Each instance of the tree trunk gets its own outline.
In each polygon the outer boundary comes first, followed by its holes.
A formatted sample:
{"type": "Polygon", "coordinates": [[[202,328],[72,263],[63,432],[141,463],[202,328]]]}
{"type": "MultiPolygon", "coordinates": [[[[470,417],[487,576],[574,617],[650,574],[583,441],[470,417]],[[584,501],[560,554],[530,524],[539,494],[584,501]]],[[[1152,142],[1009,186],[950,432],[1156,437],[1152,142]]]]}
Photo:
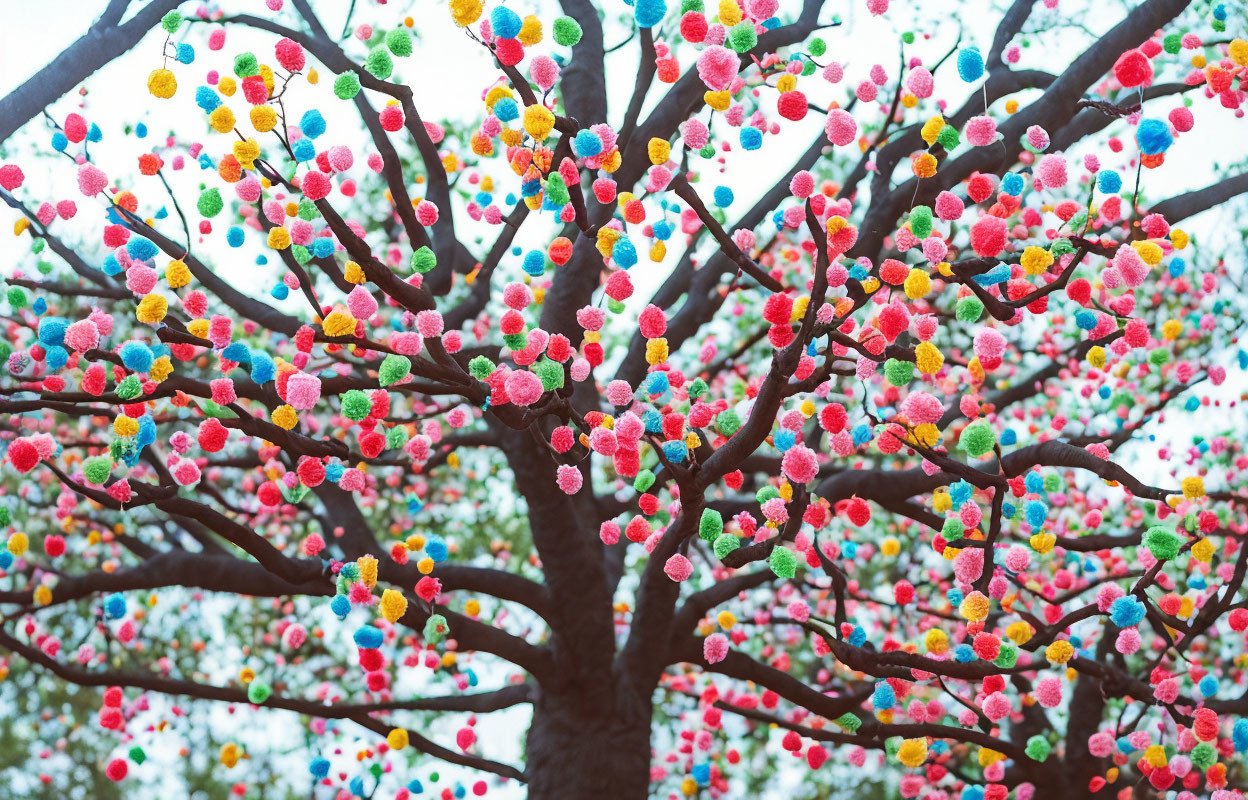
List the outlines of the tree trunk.
{"type": "MultiPolygon", "coordinates": [[[[532,723],[527,734],[526,775],[529,799],[537,800],[646,800],[649,787],[651,706],[649,696],[626,700],[608,690],[592,698],[581,692],[555,694],[543,691],[534,702],[532,723]]],[[[610,676],[604,676],[604,682],[612,680],[610,676]]]]}

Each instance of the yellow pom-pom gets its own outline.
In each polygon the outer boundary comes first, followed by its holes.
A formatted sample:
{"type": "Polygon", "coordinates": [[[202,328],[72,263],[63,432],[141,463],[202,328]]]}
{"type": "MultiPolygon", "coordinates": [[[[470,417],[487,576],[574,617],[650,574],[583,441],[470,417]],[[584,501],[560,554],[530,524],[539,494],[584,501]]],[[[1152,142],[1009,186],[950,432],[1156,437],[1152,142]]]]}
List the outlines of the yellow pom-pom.
{"type": "Polygon", "coordinates": [[[172,260],[166,267],[164,274],[165,280],[171,288],[180,288],[189,284],[192,277],[190,270],[184,262],[180,260],[172,260]]]}
{"type": "Polygon", "coordinates": [[[412,534],[406,538],[405,545],[408,550],[413,552],[421,550],[424,548],[426,542],[425,537],[419,534],[412,534]]]}
{"type": "Polygon", "coordinates": [[[932,628],[927,631],[924,638],[924,646],[928,652],[938,655],[945,653],[949,648],[949,643],[947,634],[942,630],[938,628],[932,628]]]}
{"type": "Polygon", "coordinates": [[[51,589],[45,585],[41,584],[35,588],[32,596],[36,604],[40,606],[46,606],[50,604],[53,598],[51,589]]]}
{"type": "Polygon", "coordinates": [[[646,353],[646,362],[652,366],[660,364],[667,361],[669,354],[667,338],[656,338],[647,340],[646,353]]]}
{"type": "Polygon", "coordinates": [[[220,79],[217,86],[218,90],[226,97],[232,97],[237,90],[237,83],[232,77],[226,76],[220,79]]]}
{"type": "Polygon", "coordinates": [[[1185,249],[1189,242],[1189,236],[1185,231],[1176,228],[1171,230],[1169,236],[1171,243],[1175,249],[1180,250],[1185,249]]]}
{"type": "Polygon", "coordinates": [[[418,571],[423,575],[428,575],[434,570],[435,563],[432,558],[426,557],[419,560],[417,564],[418,571]]]}
{"type": "Polygon", "coordinates": [[[935,143],[941,131],[945,127],[945,122],[941,116],[937,115],[930,118],[925,122],[920,131],[921,136],[925,143],[929,146],[935,143]]]}
{"type": "Polygon", "coordinates": [[[947,490],[942,489],[937,491],[933,495],[933,510],[938,513],[943,513],[949,511],[952,505],[951,496],[947,490]]]}
{"type": "Polygon", "coordinates": [[[613,252],[614,244],[621,236],[621,232],[615,229],[604,227],[599,230],[596,237],[596,246],[599,252],[605,258],[609,258],[613,252]]]}
{"type": "Polygon", "coordinates": [[[1212,542],[1206,538],[1202,538],[1193,544],[1191,548],[1192,556],[1199,561],[1206,563],[1210,561],[1216,550],[1212,542]]]}
{"type": "Polygon", "coordinates": [[[741,22],[743,15],[737,0],[720,0],[718,7],[719,20],[725,27],[731,27],[741,22]]]}
{"type": "Polygon", "coordinates": [[[232,111],[226,105],[221,105],[214,109],[209,116],[209,121],[212,128],[219,133],[230,133],[234,128],[236,123],[236,119],[232,111]]]}
{"type": "Polygon", "coordinates": [[[516,38],[525,46],[532,46],[541,42],[543,38],[543,30],[541,20],[536,16],[531,14],[524,17],[520,31],[516,38]]]}
{"type": "Polygon", "coordinates": [[[393,750],[401,750],[407,747],[409,743],[409,735],[407,730],[403,728],[393,728],[387,735],[386,740],[389,747],[393,750]]]}
{"type": "Polygon", "coordinates": [[[969,621],[974,622],[980,621],[986,618],[990,609],[990,599],[979,591],[972,591],[962,602],[959,609],[962,616],[969,621]]]}
{"type": "Polygon", "coordinates": [[[283,227],[278,226],[270,229],[267,239],[267,245],[274,250],[284,250],[290,247],[291,243],[289,232],[283,227]]]}
{"type": "Polygon", "coordinates": [[[796,76],[791,73],[784,73],[777,79],[776,88],[779,93],[786,93],[792,91],[796,88],[797,80],[796,76]]]}
{"type": "Polygon", "coordinates": [[[231,769],[237,765],[240,757],[238,745],[231,742],[222,747],[220,753],[220,761],[227,769],[231,769]]]}
{"type": "Polygon", "coordinates": [[[253,127],[257,132],[264,133],[273,130],[277,123],[277,113],[271,106],[265,105],[253,106],[249,114],[250,121],[253,127]]]}
{"type": "Polygon", "coordinates": [[[887,557],[894,557],[900,554],[900,542],[894,537],[887,537],[881,544],[881,553],[887,557]]]}
{"type": "Polygon", "coordinates": [[[451,0],[449,7],[452,18],[456,24],[462,27],[466,27],[476,22],[481,16],[483,12],[483,3],[479,0],[451,0]]]}
{"type": "Polygon", "coordinates": [[[1137,251],[1143,261],[1150,266],[1157,266],[1161,261],[1164,253],[1161,247],[1155,242],[1147,240],[1140,240],[1132,243],[1132,247],[1137,251]]]}
{"type": "Polygon", "coordinates": [[[1163,323],[1162,330],[1163,338],[1169,341],[1175,340],[1182,332],[1183,327],[1181,322],[1176,319],[1170,319],[1163,323]]]}
{"type": "Polygon", "coordinates": [[[647,153],[652,164],[657,165],[665,164],[669,158],[671,149],[670,144],[667,140],[655,137],[649,140],[647,147],[647,153]]]}
{"type": "Polygon", "coordinates": [[[911,768],[916,768],[920,766],[926,761],[927,753],[927,747],[925,739],[905,739],[899,747],[897,754],[898,760],[904,765],[911,768]]]}
{"type": "Polygon", "coordinates": [[[481,610],[481,606],[479,601],[475,599],[469,599],[464,605],[465,614],[471,617],[475,617],[479,615],[481,610]]]}
{"type": "Polygon", "coordinates": [[[1045,653],[1047,660],[1054,664],[1066,664],[1074,655],[1074,648],[1072,644],[1065,640],[1058,640],[1053,642],[1046,648],[1045,653]]]}
{"type": "Polygon", "coordinates": [[[978,760],[981,767],[986,767],[1002,760],[1005,758],[1004,754],[986,747],[981,747],[978,754],[978,760]]]}
{"type": "Polygon", "coordinates": [[[729,611],[725,610],[718,613],[716,620],[719,626],[725,630],[729,630],[733,628],[737,621],[735,615],[729,611]]]}
{"type": "Polygon", "coordinates": [[[1028,623],[1022,620],[1011,623],[1006,629],[1006,636],[1012,641],[1019,645],[1023,645],[1031,639],[1034,633],[1034,628],[1028,623]]]}
{"type": "Polygon", "coordinates": [[[1094,346],[1088,350],[1087,359],[1088,363],[1099,369],[1104,367],[1107,360],[1107,354],[1103,347],[1099,346],[1094,346]]]}
{"type": "Polygon", "coordinates": [[[1189,499],[1193,499],[1200,498],[1205,496],[1205,490],[1202,477],[1197,476],[1191,476],[1183,479],[1181,483],[1184,496],[1189,499]]]}
{"type": "Polygon", "coordinates": [[[940,370],[944,362],[944,357],[936,346],[929,342],[921,342],[915,349],[916,365],[922,375],[934,375],[940,370]]]}
{"type": "Polygon", "coordinates": [[[727,91],[708,91],[704,93],[704,102],[713,110],[722,112],[728,110],[731,100],[731,94],[727,91]]]}
{"type": "Polygon", "coordinates": [[[253,669],[249,667],[245,667],[239,671],[239,679],[244,685],[249,684],[255,679],[255,673],[253,669]]]}
{"type": "Polygon", "coordinates": [[[353,261],[348,261],[345,266],[344,277],[347,282],[358,285],[366,282],[366,276],[361,266],[357,263],[353,261]]]}
{"type": "Polygon", "coordinates": [[[167,300],[161,295],[153,293],[144,296],[140,301],[136,309],[136,319],[146,324],[154,324],[163,320],[166,315],[168,307],[167,300]]]}
{"type": "Polygon", "coordinates": [[[1046,554],[1052,551],[1056,543],[1056,536],[1051,533],[1040,532],[1032,535],[1028,541],[1031,546],[1038,554],[1046,554]]]}
{"type": "Polygon", "coordinates": [[[393,589],[387,589],[383,592],[380,604],[380,610],[383,617],[391,623],[395,623],[403,616],[406,611],[408,603],[406,599],[402,593],[393,589]]]}
{"type": "Polygon", "coordinates": [[[233,154],[241,166],[245,169],[250,169],[254,168],[254,161],[261,155],[261,149],[259,144],[254,139],[248,138],[248,139],[234,142],[233,147],[233,154]]]}
{"type": "Polygon", "coordinates": [[[114,419],[113,428],[115,434],[122,437],[131,437],[137,435],[139,428],[138,420],[125,415],[120,415],[114,419]]]}
{"type": "Polygon", "coordinates": [[[601,163],[601,169],[609,174],[618,170],[622,163],[622,155],[618,148],[614,148],[601,163]]]}
{"type": "Polygon", "coordinates": [[[271,415],[271,419],[274,424],[286,430],[290,430],[294,428],[298,421],[298,415],[295,409],[290,404],[283,404],[274,409],[271,415]]]}
{"type": "Polygon", "coordinates": [[[934,155],[925,152],[912,157],[912,170],[915,176],[921,179],[934,177],[937,173],[938,163],[934,155]]]}
{"type": "Polygon", "coordinates": [[[176,77],[172,71],[165,69],[155,69],[149,75],[147,85],[149,92],[154,96],[163,99],[169,99],[175,95],[177,87],[176,77]]]}
{"type": "Polygon", "coordinates": [[[206,319],[196,319],[187,323],[187,330],[192,335],[201,338],[205,338],[209,330],[210,322],[206,319]]]}
{"type": "Polygon", "coordinates": [[[911,109],[917,107],[919,101],[918,97],[907,92],[901,97],[901,104],[904,108],[911,109]]]}
{"type": "Polygon", "coordinates": [[[652,245],[649,251],[649,258],[654,263],[658,263],[662,262],[666,255],[666,243],[660,240],[656,240],[652,245]]]}
{"type": "Polygon", "coordinates": [[[527,106],[522,117],[525,130],[533,139],[540,141],[546,139],[553,129],[555,122],[554,114],[550,110],[539,104],[527,106]]]}
{"type": "Polygon", "coordinates": [[[157,382],[161,382],[173,372],[173,368],[171,360],[168,355],[162,355],[154,361],[149,370],[149,374],[152,379],[157,382]]]}
{"type": "Polygon", "coordinates": [[[1248,64],[1248,42],[1240,38],[1236,38],[1231,41],[1228,47],[1228,55],[1236,64],[1242,66],[1248,64]]]}
{"type": "Polygon", "coordinates": [[[924,297],[931,291],[931,279],[929,273],[922,269],[916,268],[912,268],[908,274],[903,284],[904,291],[909,299],[914,300],[924,297]]]}
{"type": "Polygon", "coordinates": [[[1047,249],[1033,245],[1025,248],[1021,258],[1021,263],[1027,275],[1039,275],[1046,271],[1055,259],[1047,249]]]}
{"type": "Polygon", "coordinates": [[[9,537],[7,541],[7,548],[10,554],[14,556],[21,556],[26,552],[29,546],[29,540],[27,534],[20,532],[14,532],[9,537]]]}
{"type": "Polygon", "coordinates": [[[357,558],[357,563],[360,573],[361,581],[370,588],[374,587],[376,583],[378,575],[378,561],[376,557],[367,554],[357,558]]]}
{"type": "Polygon", "coordinates": [[[1157,744],[1153,744],[1146,749],[1143,757],[1149,764],[1155,768],[1159,768],[1165,766],[1168,760],[1165,749],[1162,745],[1157,744]]]}

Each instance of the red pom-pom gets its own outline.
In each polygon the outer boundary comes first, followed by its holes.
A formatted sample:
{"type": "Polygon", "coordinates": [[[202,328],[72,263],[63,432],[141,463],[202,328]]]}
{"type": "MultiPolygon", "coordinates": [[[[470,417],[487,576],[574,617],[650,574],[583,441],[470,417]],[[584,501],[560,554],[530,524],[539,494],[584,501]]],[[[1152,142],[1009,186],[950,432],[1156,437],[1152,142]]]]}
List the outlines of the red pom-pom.
{"type": "Polygon", "coordinates": [[[702,13],[695,11],[688,11],[680,18],[680,31],[682,38],[691,43],[701,43],[706,37],[709,27],[706,17],[702,13]]]}
{"type": "Polygon", "coordinates": [[[847,517],[853,525],[860,527],[865,525],[871,520],[871,513],[869,505],[865,499],[854,497],[848,501],[845,511],[847,517]]]}
{"type": "Polygon", "coordinates": [[[64,554],[66,550],[65,539],[59,535],[50,535],[44,538],[44,549],[46,554],[51,557],[55,558],[64,554]]]}
{"type": "Polygon", "coordinates": [[[504,66],[513,66],[519,63],[524,57],[524,48],[520,41],[516,39],[500,39],[495,42],[495,55],[498,61],[504,66]]]}
{"type": "Polygon", "coordinates": [[[1114,75],[1123,87],[1129,88],[1149,84],[1153,77],[1153,67],[1147,56],[1139,48],[1125,51],[1117,60],[1113,66],[1114,75]]]}
{"type": "Polygon", "coordinates": [[[128,765],[126,761],[122,759],[113,759],[107,766],[105,771],[108,778],[116,782],[124,780],[128,772],[128,765]]]}
{"type": "Polygon", "coordinates": [[[315,201],[325,198],[331,190],[333,185],[331,179],[325,173],[318,171],[313,171],[304,175],[301,188],[306,198],[315,201]]]}
{"type": "Polygon", "coordinates": [[[793,304],[793,298],[783,293],[774,293],[765,302],[762,315],[764,320],[775,325],[791,325],[793,304]]]}
{"type": "Polygon", "coordinates": [[[24,474],[33,470],[40,460],[39,452],[33,443],[25,439],[15,439],[8,449],[8,458],[10,462],[20,473],[24,474]]]}
{"type": "Polygon", "coordinates": [[[280,65],[289,72],[297,72],[302,70],[305,65],[306,60],[303,48],[300,44],[288,38],[282,38],[275,45],[276,57],[280,65]]]}
{"type": "Polygon", "coordinates": [[[992,195],[995,185],[995,181],[993,176],[975,172],[968,181],[967,186],[968,197],[976,204],[980,203],[987,199],[992,195]]]}
{"type": "Polygon", "coordinates": [[[802,92],[794,90],[780,95],[777,108],[778,112],[782,117],[794,121],[802,120],[806,116],[809,107],[806,96],[802,92]]]}
{"type": "Polygon", "coordinates": [[[401,108],[397,105],[387,105],[379,114],[380,123],[383,129],[389,132],[395,132],[401,129],[404,124],[404,117],[401,108]]]}

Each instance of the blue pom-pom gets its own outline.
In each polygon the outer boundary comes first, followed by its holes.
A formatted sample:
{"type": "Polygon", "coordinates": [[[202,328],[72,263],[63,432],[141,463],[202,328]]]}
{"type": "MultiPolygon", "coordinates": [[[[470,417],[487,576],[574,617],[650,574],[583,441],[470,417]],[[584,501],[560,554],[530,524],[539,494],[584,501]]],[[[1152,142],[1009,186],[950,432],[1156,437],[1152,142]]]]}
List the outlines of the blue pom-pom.
{"type": "Polygon", "coordinates": [[[308,138],[302,138],[292,144],[292,150],[297,161],[302,162],[310,161],[316,157],[316,149],[314,143],[308,138]]]}
{"type": "Polygon", "coordinates": [[[1082,330],[1088,331],[1094,329],[1098,323],[1096,312],[1090,309],[1081,309],[1075,313],[1075,324],[1082,330]]]}
{"type": "Polygon", "coordinates": [[[680,463],[684,462],[687,454],[687,446],[683,440],[670,440],[664,442],[662,446],[664,453],[668,460],[676,463],[680,463]]]}
{"type": "Polygon", "coordinates": [[[275,375],[275,365],[271,357],[266,353],[259,351],[252,352],[252,365],[251,374],[252,380],[258,384],[264,384],[274,379],[275,375]]]}
{"type": "Polygon", "coordinates": [[[136,138],[143,139],[148,135],[148,130],[147,126],[143,123],[138,123],[135,127],[135,134],[136,138]]]}
{"type": "Polygon", "coordinates": [[[134,341],[128,341],[121,347],[119,355],[124,366],[133,372],[144,373],[149,371],[154,361],[154,355],[151,349],[142,342],[134,341]]]}
{"type": "Polygon", "coordinates": [[[1120,628],[1128,628],[1138,625],[1144,618],[1146,614],[1146,609],[1142,602],[1132,595],[1127,595],[1115,599],[1110,608],[1111,621],[1120,628]]]}
{"type": "Polygon", "coordinates": [[[46,299],[42,297],[38,297],[35,301],[32,307],[33,312],[37,315],[41,315],[47,312],[47,306],[46,299]]]}
{"type": "Polygon", "coordinates": [[[660,23],[666,15],[667,9],[665,0],[636,0],[635,4],[634,13],[637,24],[640,28],[650,28],[660,23]]]}
{"type": "Polygon", "coordinates": [[[195,103],[199,107],[206,113],[210,113],[220,105],[221,101],[218,95],[211,87],[205,86],[200,86],[196,89],[195,98],[195,103]]]}
{"type": "Polygon", "coordinates": [[[1038,528],[1042,527],[1047,517],[1048,508],[1045,504],[1037,500],[1033,500],[1028,502],[1025,508],[1025,514],[1027,522],[1033,528],[1038,528]]]}
{"type": "Polygon", "coordinates": [[[55,150],[59,152],[65,151],[69,143],[68,139],[63,132],[58,130],[53,133],[51,141],[51,147],[55,150]]]}
{"type": "Polygon", "coordinates": [[[583,158],[591,158],[598,155],[602,152],[603,144],[601,138],[591,130],[583,129],[577,133],[573,143],[573,149],[577,156],[583,158]]]}
{"type": "Polygon", "coordinates": [[[847,641],[854,647],[862,647],[866,642],[866,632],[861,626],[855,625],[847,641]]]}
{"type": "Polygon", "coordinates": [[[0,550],[0,569],[7,570],[11,567],[15,559],[13,555],[6,549],[4,550],[0,550]]]}
{"type": "Polygon", "coordinates": [[[243,245],[245,238],[245,234],[242,228],[238,226],[231,226],[226,233],[226,239],[227,243],[230,247],[237,248],[243,245]]]}
{"type": "Polygon", "coordinates": [[[1121,190],[1122,182],[1121,176],[1115,171],[1111,170],[1103,170],[1097,174],[1097,186],[1100,191],[1105,194],[1116,194],[1121,190]]]}
{"type": "Polygon", "coordinates": [[[447,543],[442,537],[435,535],[430,535],[427,540],[424,548],[426,555],[436,563],[444,562],[448,558],[449,550],[447,543]]]}
{"type": "Polygon", "coordinates": [[[1198,685],[1201,695],[1206,698],[1210,698],[1215,696],[1218,689],[1218,683],[1217,678],[1212,675],[1205,675],[1200,681],[1198,685]]]}
{"type": "Polygon", "coordinates": [[[522,267],[525,272],[532,276],[539,276],[544,273],[546,260],[545,255],[542,251],[534,249],[525,254],[523,261],[522,267]]]}
{"type": "Polygon", "coordinates": [[[782,428],[773,435],[773,443],[775,448],[781,452],[785,452],[793,446],[796,442],[795,432],[786,428],[782,428]]]}
{"type": "Polygon", "coordinates": [[[949,490],[951,501],[954,508],[959,508],[971,498],[972,488],[970,484],[962,479],[957,482],[950,485],[949,490]]]}
{"type": "Polygon", "coordinates": [[[326,237],[319,237],[311,244],[310,249],[314,257],[321,258],[325,258],[331,256],[334,251],[334,244],[332,240],[326,237]]]}
{"type": "Polygon", "coordinates": [[[50,372],[57,372],[67,364],[68,360],[68,352],[62,345],[54,345],[46,348],[45,359],[45,364],[50,372]]]}
{"type": "Polygon", "coordinates": [[[1184,274],[1186,265],[1185,259],[1178,257],[1174,257],[1168,265],[1168,273],[1173,279],[1181,276],[1184,274]]]}
{"type": "Polygon", "coordinates": [[[954,660],[960,663],[968,663],[975,660],[977,657],[973,649],[970,645],[964,643],[958,645],[954,650],[954,660]]]}
{"type": "Polygon", "coordinates": [[[186,65],[192,64],[195,59],[195,52],[193,46],[184,42],[177,45],[176,60],[180,63],[186,65]]]}
{"type": "Polygon", "coordinates": [[[667,241],[671,236],[674,231],[674,226],[668,220],[663,220],[654,224],[652,231],[654,238],[660,241],[667,241]]]}
{"type": "Polygon", "coordinates": [[[702,763],[693,766],[691,772],[691,776],[698,785],[704,787],[709,786],[710,778],[710,763],[702,763]]]}
{"type": "Polygon", "coordinates": [[[336,484],[341,478],[346,470],[340,462],[335,461],[326,465],[326,479],[336,484]]]}
{"type": "Polygon", "coordinates": [[[68,323],[63,317],[45,317],[39,320],[38,329],[38,338],[40,343],[45,346],[56,345],[62,345],[68,323]]]}
{"type": "Polygon", "coordinates": [[[739,135],[740,144],[743,149],[747,151],[751,151],[758,150],[762,144],[762,132],[756,128],[747,126],[742,128],[739,135]]]}
{"type": "MultiPolygon", "coordinates": [[[[516,102],[513,98],[505,97],[496,101],[493,107],[493,113],[500,121],[505,122],[516,120],[519,116],[519,110],[516,102]]],[[[601,147],[601,140],[598,145],[601,147]]]]}
{"type": "Polygon", "coordinates": [[[315,109],[310,109],[304,113],[300,119],[299,127],[305,136],[309,138],[314,139],[318,137],[324,133],[326,129],[326,123],[321,113],[315,109]]]}
{"type": "Polygon", "coordinates": [[[721,208],[728,207],[734,201],[734,194],[730,188],[726,186],[721,185],[714,188],[713,195],[715,204],[721,208]]]}
{"type": "Polygon", "coordinates": [[[885,681],[880,681],[875,687],[872,697],[873,708],[877,711],[890,710],[896,705],[896,698],[895,693],[891,685],[885,681]]]}
{"type": "Polygon", "coordinates": [[[645,394],[650,395],[661,395],[667,392],[671,386],[666,372],[661,371],[657,371],[649,374],[642,384],[645,394]]]}
{"type": "Polygon", "coordinates": [[[638,259],[636,248],[627,236],[623,236],[615,242],[612,251],[612,259],[616,265],[622,268],[627,269],[633,266],[637,263],[638,259]]]}
{"type": "Polygon", "coordinates": [[[152,416],[145,414],[138,419],[138,425],[139,429],[134,440],[141,449],[155,442],[157,437],[156,426],[152,416]]]}
{"type": "Polygon", "coordinates": [[[149,240],[140,236],[133,236],[127,244],[127,251],[132,260],[141,261],[146,261],[155,257],[159,251],[155,244],[149,240]]]}
{"type": "Polygon", "coordinates": [[[384,635],[382,631],[373,625],[366,625],[354,631],[353,638],[354,643],[361,649],[376,649],[380,648],[384,641],[384,635]]]}
{"type": "Polygon", "coordinates": [[[102,135],[102,131],[96,123],[91,123],[88,130],[87,137],[87,141],[94,143],[101,141],[103,137],[102,135]]]}
{"type": "Polygon", "coordinates": [[[1025,479],[1025,486],[1028,492],[1038,494],[1044,492],[1044,477],[1038,472],[1033,472],[1028,473],[1025,479]]]}
{"type": "Polygon", "coordinates": [[[972,46],[959,51],[957,59],[957,70],[960,77],[963,81],[969,83],[979,80],[984,75],[984,61],[982,55],[977,47],[972,46]]]}
{"type": "Polygon", "coordinates": [[[1232,732],[1232,742],[1236,751],[1241,753],[1248,750],[1248,718],[1240,718],[1235,723],[1232,732]]]}
{"type": "Polygon", "coordinates": [[[491,11],[490,18],[491,30],[496,38],[512,39],[516,38],[522,27],[522,20],[518,14],[505,6],[497,6],[491,11]]]}
{"type": "MultiPolygon", "coordinates": [[[[643,425],[648,433],[657,433],[661,431],[662,419],[661,415],[655,409],[647,409],[642,418],[643,425]]],[[[660,373],[651,373],[654,374],[662,374],[660,373]]]]}
{"type": "Polygon", "coordinates": [[[278,300],[284,300],[290,295],[290,289],[285,283],[279,282],[274,285],[270,292],[271,296],[278,300]]]}
{"type": "Polygon", "coordinates": [[[330,762],[326,759],[318,757],[312,760],[309,766],[310,773],[318,779],[322,779],[328,776],[330,768],[330,762]]]}
{"type": "Polygon", "coordinates": [[[1011,172],[1004,176],[1002,180],[1001,187],[1002,191],[1013,197],[1017,197],[1021,195],[1025,187],[1025,180],[1021,174],[1011,172]]]}
{"type": "Polygon", "coordinates": [[[1136,139],[1142,153],[1146,155],[1156,155],[1165,152],[1173,142],[1173,136],[1167,123],[1158,119],[1145,119],[1139,123],[1136,133],[1136,139]]]}
{"type": "Polygon", "coordinates": [[[107,596],[103,603],[103,609],[106,619],[113,620],[119,619],[125,615],[126,611],[126,600],[123,594],[118,593],[114,593],[107,596]]]}
{"type": "Polygon", "coordinates": [[[251,351],[245,343],[241,342],[232,342],[224,348],[221,355],[224,359],[241,364],[251,363],[251,351]]]}

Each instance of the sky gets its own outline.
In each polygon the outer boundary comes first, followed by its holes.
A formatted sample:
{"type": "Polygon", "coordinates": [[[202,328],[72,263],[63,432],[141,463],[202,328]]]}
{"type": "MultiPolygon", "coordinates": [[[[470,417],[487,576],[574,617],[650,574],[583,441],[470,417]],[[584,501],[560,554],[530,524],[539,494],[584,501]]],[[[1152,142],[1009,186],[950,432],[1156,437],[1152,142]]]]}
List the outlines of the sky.
{"type": "MultiPolygon", "coordinates": [[[[162,63],[162,33],[150,33],[136,48],[88,79],[89,94],[84,109],[77,93],[61,98],[48,109],[55,119],[78,110],[105,129],[105,140],[91,149],[97,162],[113,179],[134,173],[135,159],[172,129],[219,149],[192,98],[207,69],[229,70],[228,54],[250,49],[266,59],[270,54],[274,36],[230,25],[225,51],[209,52],[204,32],[196,25],[190,36],[179,34],[198,47],[196,63],[174,67],[181,88],[174,98],[163,102],[146,95],[145,74],[162,63]],[[121,125],[142,121],[151,131],[145,140],[122,134],[121,125]]],[[[400,64],[397,76],[411,86],[425,120],[476,119],[481,91],[498,75],[480,48],[453,25],[442,1],[392,2],[383,9],[370,0],[360,0],[355,20],[393,20],[408,12],[416,14],[421,34],[416,57],[400,64]]],[[[59,0],[25,4],[0,27],[0,96],[12,90],[85,31],[105,5],[104,0],[59,0]]],[[[898,64],[891,22],[870,17],[859,0],[827,4],[822,22],[839,10],[846,24],[820,32],[829,42],[828,60],[838,60],[847,67],[845,83],[810,93],[812,103],[845,102],[847,92],[878,59],[893,78],[898,64]]],[[[700,189],[705,198],[718,182],[732,187],[737,197],[728,219],[749,208],[791,158],[805,149],[822,126],[822,116],[812,113],[802,124],[788,125],[776,140],[754,154],[738,150],[728,154],[722,173],[706,175],[700,189]]],[[[1150,196],[1158,198],[1205,186],[1218,177],[1203,141],[1243,141],[1231,117],[1200,97],[1194,107],[1201,135],[1182,138],[1167,156],[1165,167],[1145,173],[1150,196]]],[[[918,41],[907,53],[930,64],[946,52],[961,31],[963,45],[976,44],[987,53],[998,16],[984,2],[960,3],[940,0],[924,8],[942,10],[943,20],[925,28],[932,38],[918,41]],[[986,13],[951,13],[976,7],[986,13]]],[[[26,171],[29,188],[39,187],[46,199],[72,198],[86,211],[100,201],[86,200],[76,190],[73,165],[63,158],[31,160],[30,153],[45,147],[51,131],[37,119],[4,145],[4,161],[18,160],[26,171]]],[[[324,72],[318,87],[297,80],[288,92],[288,107],[324,109],[329,128],[321,142],[354,144],[357,148],[356,173],[363,173],[361,130],[353,108],[338,114],[329,90],[333,75],[324,72]]],[[[265,297],[278,271],[251,268],[260,248],[254,240],[240,251],[229,250],[218,235],[195,247],[243,290],[265,297]]],[[[612,121],[618,125],[638,64],[637,47],[631,43],[607,57],[612,121]]],[[[524,711],[492,715],[488,756],[519,764],[524,711]]],[[[1057,58],[1070,58],[1070,34],[1041,33],[1031,37],[1038,45],[1025,51],[1022,65],[1054,69],[1057,58]]],[[[1232,231],[1230,211],[1221,208],[1185,225],[1202,237],[1226,237],[1232,231]]],[[[171,180],[185,207],[193,206],[201,177],[193,163],[171,180]]],[[[1056,10],[1037,4],[1031,24],[1047,29],[1058,17],[1087,10],[1085,4],[1064,0],[1056,10]]],[[[0,272],[7,275],[26,249],[27,242],[0,232],[0,272]]],[[[329,31],[341,30],[346,2],[315,2],[329,31]]],[[[640,303],[667,274],[660,268],[635,273],[640,303]]],[[[71,241],[99,219],[83,212],[81,219],[53,226],[71,241]]],[[[550,229],[529,224],[517,241],[524,246],[542,246],[550,229]]],[[[268,14],[260,0],[222,3],[229,12],[268,14]]],[[[1100,34],[1119,15],[1101,14],[1088,18],[1092,34],[1100,34]]],[[[801,773],[782,769],[775,796],[782,796],[801,773]]],[[[132,186],[146,197],[164,192],[151,177],[132,186]]],[[[268,736],[290,735],[282,726],[287,715],[272,713],[268,736]]],[[[628,30],[612,23],[605,34],[608,47],[624,39],[628,30]]],[[[10,228],[16,213],[2,206],[0,231],[10,228]]],[[[1220,389],[1219,395],[1236,396],[1245,388],[1241,382],[1220,389]]],[[[621,1],[603,0],[613,15],[628,10],[621,1]]],[[[914,13],[905,2],[893,2],[893,16],[914,13]]],[[[655,87],[648,97],[647,110],[661,98],[663,87],[655,87]]],[[[977,87],[966,87],[963,96],[949,96],[954,109],[977,87]]],[[[163,228],[182,238],[175,216],[163,228]]],[[[782,0],[782,14],[796,6],[796,0],[782,0]]],[[[669,267],[678,261],[678,246],[665,261],[669,267]]],[[[289,311],[302,302],[295,296],[284,304],[289,311]]],[[[293,10],[287,9],[280,18],[291,25],[293,10]]],[[[489,796],[520,797],[518,790],[489,796]]],[[[196,4],[184,3],[183,12],[192,12],[196,4]]],[[[363,47],[356,42],[354,54],[363,55],[363,47]]],[[[1160,114],[1172,106],[1159,101],[1160,114]]],[[[469,225],[461,209],[459,224],[469,225]]]]}

